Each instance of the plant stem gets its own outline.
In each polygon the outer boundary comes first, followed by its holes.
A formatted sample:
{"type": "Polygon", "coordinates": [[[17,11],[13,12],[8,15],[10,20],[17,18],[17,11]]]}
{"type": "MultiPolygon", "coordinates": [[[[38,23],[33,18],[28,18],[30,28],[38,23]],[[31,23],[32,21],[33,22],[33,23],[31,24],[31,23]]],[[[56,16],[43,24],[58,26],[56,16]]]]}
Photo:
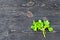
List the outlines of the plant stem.
{"type": "Polygon", "coordinates": [[[44,38],[46,37],[46,32],[44,28],[42,30],[44,38]]]}

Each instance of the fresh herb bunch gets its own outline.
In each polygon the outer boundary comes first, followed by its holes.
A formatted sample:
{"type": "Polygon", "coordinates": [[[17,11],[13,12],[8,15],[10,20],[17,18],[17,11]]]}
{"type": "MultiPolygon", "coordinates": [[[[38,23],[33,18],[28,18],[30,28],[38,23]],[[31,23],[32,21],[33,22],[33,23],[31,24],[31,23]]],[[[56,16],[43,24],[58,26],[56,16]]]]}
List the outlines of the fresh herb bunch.
{"type": "Polygon", "coordinates": [[[31,26],[31,29],[36,32],[37,31],[39,30],[42,31],[44,37],[47,37],[45,36],[46,34],[46,29],[50,32],[54,31],[53,30],[53,28],[51,26],[49,21],[47,20],[36,20],[38,21],[33,20],[33,22],[31,26]]]}

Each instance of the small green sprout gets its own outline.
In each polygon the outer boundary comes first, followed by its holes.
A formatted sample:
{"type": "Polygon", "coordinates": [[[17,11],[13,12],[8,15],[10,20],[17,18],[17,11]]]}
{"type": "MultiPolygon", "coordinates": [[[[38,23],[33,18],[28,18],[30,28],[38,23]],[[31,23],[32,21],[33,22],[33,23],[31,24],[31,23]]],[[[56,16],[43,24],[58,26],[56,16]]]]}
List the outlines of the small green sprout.
{"type": "Polygon", "coordinates": [[[34,19],[32,24],[31,29],[36,32],[36,31],[41,30],[43,34],[44,37],[47,37],[45,36],[46,34],[46,30],[47,28],[50,33],[51,31],[52,33],[53,29],[51,26],[49,21],[47,20],[40,20],[36,21],[34,19]]]}

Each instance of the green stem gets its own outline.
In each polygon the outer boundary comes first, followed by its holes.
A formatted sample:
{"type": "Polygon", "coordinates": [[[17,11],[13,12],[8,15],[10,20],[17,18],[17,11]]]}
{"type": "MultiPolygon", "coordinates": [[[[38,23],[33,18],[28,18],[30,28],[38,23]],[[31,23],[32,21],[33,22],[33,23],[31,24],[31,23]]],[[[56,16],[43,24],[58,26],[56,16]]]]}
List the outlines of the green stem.
{"type": "Polygon", "coordinates": [[[42,30],[44,38],[46,37],[46,32],[44,28],[42,30]]]}

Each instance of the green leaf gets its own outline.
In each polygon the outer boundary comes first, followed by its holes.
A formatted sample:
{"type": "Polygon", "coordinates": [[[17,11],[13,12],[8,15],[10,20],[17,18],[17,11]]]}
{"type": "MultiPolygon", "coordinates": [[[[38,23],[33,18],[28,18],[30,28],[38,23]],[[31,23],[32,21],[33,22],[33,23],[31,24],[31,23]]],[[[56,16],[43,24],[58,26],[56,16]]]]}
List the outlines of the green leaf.
{"type": "Polygon", "coordinates": [[[54,28],[50,27],[48,28],[49,32],[52,32],[54,30],[52,29],[54,28]]]}

